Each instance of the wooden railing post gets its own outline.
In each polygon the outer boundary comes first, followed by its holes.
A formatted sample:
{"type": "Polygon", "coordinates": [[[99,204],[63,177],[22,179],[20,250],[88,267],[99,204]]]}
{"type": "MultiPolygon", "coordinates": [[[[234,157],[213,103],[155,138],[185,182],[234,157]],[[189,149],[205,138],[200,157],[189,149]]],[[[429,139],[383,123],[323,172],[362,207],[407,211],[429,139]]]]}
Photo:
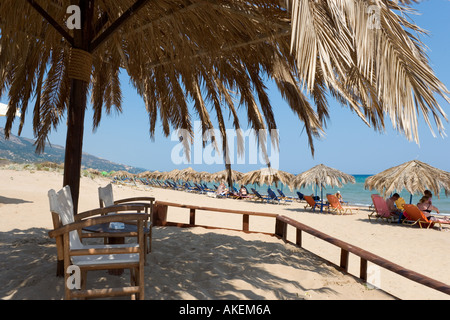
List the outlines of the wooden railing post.
{"type": "Polygon", "coordinates": [[[277,218],[276,220],[275,229],[275,235],[281,238],[285,241],[287,236],[286,234],[287,232],[287,223],[284,222],[277,218]]]}
{"type": "Polygon", "coordinates": [[[341,251],[340,267],[344,269],[347,273],[348,271],[348,267],[349,251],[346,250],[342,248],[341,251]]]}
{"type": "Polygon", "coordinates": [[[296,245],[300,247],[301,249],[302,245],[302,230],[297,228],[296,231],[296,245]]]}
{"type": "Polygon", "coordinates": [[[191,208],[190,211],[190,213],[189,224],[195,226],[195,208],[191,208]]]}
{"type": "Polygon", "coordinates": [[[360,270],[360,279],[361,279],[366,282],[367,282],[367,269],[368,261],[366,259],[362,258],[361,257],[360,270]]]}
{"type": "Polygon", "coordinates": [[[249,215],[247,214],[243,214],[243,231],[248,232],[249,230],[249,215]]]}
{"type": "Polygon", "coordinates": [[[155,204],[153,209],[153,219],[152,224],[155,226],[165,226],[165,225],[167,221],[167,214],[168,206],[166,205],[159,204],[155,204]]]}

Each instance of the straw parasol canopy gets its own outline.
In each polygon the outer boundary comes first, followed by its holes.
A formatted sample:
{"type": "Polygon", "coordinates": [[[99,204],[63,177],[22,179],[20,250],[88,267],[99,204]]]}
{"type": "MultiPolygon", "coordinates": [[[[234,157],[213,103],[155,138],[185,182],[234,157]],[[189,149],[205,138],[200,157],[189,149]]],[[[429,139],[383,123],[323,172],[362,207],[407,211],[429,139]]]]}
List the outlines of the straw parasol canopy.
{"type": "Polygon", "coordinates": [[[206,182],[210,182],[215,181],[212,178],[213,173],[212,175],[210,172],[205,171],[197,172],[196,179],[192,181],[197,182],[202,182],[200,181],[206,182]]]}
{"type": "Polygon", "coordinates": [[[241,183],[245,185],[248,184],[256,184],[260,185],[265,184],[269,186],[274,183],[277,187],[279,182],[287,186],[292,190],[292,181],[295,177],[293,174],[283,171],[268,167],[269,168],[264,168],[257,170],[251,171],[246,173],[242,176],[241,183]]]}
{"type": "Polygon", "coordinates": [[[176,173],[176,179],[173,180],[192,181],[197,179],[198,172],[192,168],[190,167],[180,170],[179,171],[177,175],[176,173]]]}
{"type": "Polygon", "coordinates": [[[412,195],[418,193],[422,193],[426,190],[429,190],[438,197],[441,190],[444,189],[446,196],[448,196],[450,192],[450,173],[443,170],[438,169],[418,160],[413,160],[388,169],[367,178],[364,185],[366,189],[377,191],[385,197],[396,191],[400,192],[405,189],[412,195]]]}
{"type": "Polygon", "coordinates": [[[356,182],[354,177],[339,170],[327,166],[320,164],[296,176],[293,182],[294,188],[303,188],[306,186],[316,186],[322,189],[327,186],[336,187],[341,187],[347,183],[354,183],[356,182]]]}
{"type": "Polygon", "coordinates": [[[178,179],[178,175],[180,171],[180,169],[174,169],[168,172],[163,172],[163,174],[161,176],[161,180],[174,180],[174,181],[178,179]]]}
{"type": "Polygon", "coordinates": [[[321,213],[323,210],[323,190],[326,186],[337,187],[342,187],[343,184],[350,183],[356,183],[355,178],[351,175],[345,173],[336,169],[320,164],[296,176],[293,182],[294,188],[302,188],[306,186],[313,186],[320,187],[321,193],[320,199],[322,204],[321,207],[321,213]]]}
{"type": "MultiPolygon", "coordinates": [[[[222,181],[229,181],[229,170],[227,169],[220,171],[211,174],[211,181],[219,182],[222,181]]],[[[241,179],[243,175],[244,174],[240,172],[235,170],[231,170],[231,181],[234,182],[239,182],[241,179]]]]}
{"type": "Polygon", "coordinates": [[[114,172],[113,177],[122,178],[134,178],[136,175],[123,170],[118,171],[114,172]]]}
{"type": "Polygon", "coordinates": [[[142,172],[138,174],[137,173],[137,177],[141,178],[154,179],[159,179],[162,174],[162,173],[157,170],[155,171],[148,171],[142,172]]]}
{"type": "MultiPolygon", "coordinates": [[[[428,62],[423,45],[415,34],[424,32],[406,18],[411,0],[375,1],[380,25],[373,25],[374,16],[366,13],[372,4],[365,0],[294,1],[252,0],[246,1],[212,0],[1,0],[0,5],[0,99],[6,91],[10,99],[4,134],[9,137],[16,112],[21,111],[19,136],[22,129],[30,100],[35,99],[35,104],[31,106],[37,151],[43,153],[48,134],[62,122],[67,125],[66,149],[63,185],[70,185],[76,214],[78,200],[85,114],[89,93],[94,114],[93,127],[98,127],[104,113],[122,112],[121,73],[126,72],[137,92],[143,99],[149,115],[150,135],[154,136],[157,120],[161,119],[164,135],[169,136],[171,130],[183,129],[192,137],[191,111],[200,117],[204,133],[213,128],[210,111],[214,113],[223,136],[226,131],[225,120],[230,113],[234,129],[241,129],[234,97],[246,111],[246,120],[254,130],[277,128],[265,78],[273,80],[284,99],[303,125],[312,151],[314,138],[321,136],[328,113],[328,98],[332,97],[351,109],[376,130],[384,129],[385,117],[389,117],[408,138],[418,141],[416,120],[420,109],[428,121],[430,114],[439,131],[443,132],[442,118],[447,117],[434,96],[440,95],[447,99],[448,91],[435,75],[428,62]],[[307,97],[314,97],[311,104],[307,97]]],[[[274,144],[279,137],[271,136],[274,144]]]]}

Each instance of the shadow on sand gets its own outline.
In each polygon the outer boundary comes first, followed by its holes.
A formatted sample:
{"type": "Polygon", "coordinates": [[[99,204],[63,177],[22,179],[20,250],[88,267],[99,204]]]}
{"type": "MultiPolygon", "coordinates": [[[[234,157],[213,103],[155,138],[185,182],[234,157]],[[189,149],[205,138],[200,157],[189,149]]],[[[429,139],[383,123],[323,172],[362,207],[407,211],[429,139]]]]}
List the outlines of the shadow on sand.
{"type": "MultiPolygon", "coordinates": [[[[313,287],[314,281],[306,285],[289,276],[290,272],[297,270],[331,278],[337,276],[338,271],[324,265],[323,261],[309,252],[294,247],[290,248],[283,243],[271,243],[260,240],[246,240],[239,236],[209,232],[196,233],[186,229],[158,227],[153,229],[152,253],[147,258],[148,264],[145,269],[146,285],[146,299],[158,300],[187,299],[266,299],[268,295],[274,299],[300,299],[305,298],[304,292],[334,294],[334,290],[329,286],[313,287]]],[[[53,239],[48,238],[48,230],[40,228],[33,228],[24,231],[18,230],[0,233],[0,265],[2,284],[0,288],[0,299],[28,300],[41,299],[64,299],[64,279],[56,277],[56,247],[53,239]]],[[[129,275],[127,271],[121,276],[111,276],[105,270],[88,273],[88,287],[120,286],[129,282],[129,275]]]]}
{"type": "Polygon", "coordinates": [[[12,198],[4,197],[5,196],[0,196],[0,204],[19,204],[28,203],[32,203],[32,201],[23,200],[23,199],[12,198]]]}

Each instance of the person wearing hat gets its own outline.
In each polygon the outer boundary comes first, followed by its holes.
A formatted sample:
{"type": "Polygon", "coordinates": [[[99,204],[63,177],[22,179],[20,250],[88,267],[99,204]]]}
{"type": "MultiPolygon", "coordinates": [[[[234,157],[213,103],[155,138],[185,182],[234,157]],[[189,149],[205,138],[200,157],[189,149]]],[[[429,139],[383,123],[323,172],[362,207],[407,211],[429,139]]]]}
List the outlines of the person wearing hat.
{"type": "Polygon", "coordinates": [[[342,196],[339,190],[338,190],[335,195],[339,201],[340,203],[344,203],[342,196]]]}

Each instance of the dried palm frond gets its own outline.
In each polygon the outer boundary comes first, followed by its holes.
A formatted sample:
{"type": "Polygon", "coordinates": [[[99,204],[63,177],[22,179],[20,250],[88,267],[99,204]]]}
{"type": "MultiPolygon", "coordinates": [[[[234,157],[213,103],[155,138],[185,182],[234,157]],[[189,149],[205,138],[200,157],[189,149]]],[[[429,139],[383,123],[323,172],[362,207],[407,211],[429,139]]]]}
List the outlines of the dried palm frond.
{"type": "MultiPolygon", "coordinates": [[[[150,118],[150,136],[154,136],[158,113],[166,136],[173,129],[184,129],[192,134],[188,99],[193,99],[195,112],[202,122],[204,134],[214,127],[207,105],[213,105],[222,133],[226,109],[233,118],[233,125],[237,130],[241,127],[233,101],[235,97],[246,110],[249,123],[254,130],[276,128],[275,116],[261,75],[274,79],[281,93],[305,127],[312,152],[314,137],[320,136],[328,114],[327,91],[354,110],[367,123],[382,131],[385,125],[385,116],[389,115],[394,125],[409,138],[417,140],[417,118],[420,112],[430,126],[433,117],[439,132],[443,133],[442,120],[446,115],[433,96],[437,93],[447,99],[448,92],[429,67],[420,39],[407,30],[424,33],[402,15],[412,11],[408,6],[412,1],[378,1],[371,3],[362,0],[342,1],[186,1],[150,1],[115,33],[93,51],[91,98],[94,111],[93,128],[99,125],[103,112],[122,111],[122,99],[119,80],[120,69],[125,68],[138,92],[143,96],[150,118]],[[378,7],[380,27],[370,29],[369,6],[378,7]],[[309,96],[317,106],[310,105],[309,96]]],[[[10,112],[6,126],[6,135],[10,132],[16,109],[22,110],[22,124],[29,99],[35,95],[34,126],[39,151],[43,150],[45,139],[52,127],[56,127],[66,111],[70,84],[66,71],[68,54],[71,44],[25,1],[4,0],[0,6],[2,36],[0,42],[1,93],[8,88],[10,112]]],[[[114,20],[134,4],[133,0],[94,0],[94,23],[98,35],[110,26],[114,20]]],[[[62,27],[68,16],[65,9],[72,3],[68,0],[36,1],[62,27]]],[[[276,134],[272,139],[275,146],[278,142],[276,134]]]]}
{"type": "MultiPolygon", "coordinates": [[[[236,130],[242,128],[236,110],[243,107],[250,127],[256,131],[268,129],[273,146],[278,146],[275,115],[276,110],[269,100],[265,80],[274,79],[280,92],[305,129],[311,150],[314,155],[314,139],[322,134],[328,117],[328,98],[333,98],[352,109],[364,122],[378,130],[384,130],[387,117],[409,139],[419,142],[417,123],[421,115],[432,130],[432,120],[440,134],[445,134],[442,121],[448,118],[434,96],[441,96],[449,103],[449,93],[430,68],[420,36],[426,32],[408,20],[407,14],[413,13],[409,0],[394,1],[388,0],[289,0],[283,1],[261,0],[238,1],[234,0],[151,0],[79,0],[83,26],[81,30],[69,30],[66,26],[67,8],[78,2],[71,0],[1,0],[0,5],[0,99],[7,91],[9,100],[5,134],[9,138],[16,112],[21,111],[21,131],[30,99],[36,98],[33,114],[33,125],[38,151],[43,151],[47,136],[65,115],[84,117],[84,112],[73,112],[86,105],[85,96],[89,91],[94,111],[93,128],[97,128],[104,112],[122,111],[122,98],[119,80],[120,72],[125,69],[138,94],[142,96],[149,116],[150,138],[154,138],[158,117],[166,137],[173,130],[181,130],[187,156],[193,137],[192,124],[193,112],[201,119],[203,133],[213,132],[212,106],[219,125],[225,160],[227,156],[225,125],[228,113],[236,130]],[[75,71],[69,55],[80,48],[87,61],[79,68],[87,71],[82,78],[89,83],[89,88],[79,87],[83,99],[70,103],[75,81],[68,71],[75,71]]],[[[81,158],[81,144],[69,159],[81,158]]],[[[259,141],[265,155],[265,141],[259,141]]],[[[78,166],[81,161],[74,160],[73,166],[78,166]]],[[[72,136],[83,138],[78,131],[72,136]]],[[[217,138],[212,135],[208,138],[215,142],[217,138]]],[[[71,171],[68,165],[65,174],[71,171]]],[[[237,149],[242,152],[243,144],[237,149]]]]}

